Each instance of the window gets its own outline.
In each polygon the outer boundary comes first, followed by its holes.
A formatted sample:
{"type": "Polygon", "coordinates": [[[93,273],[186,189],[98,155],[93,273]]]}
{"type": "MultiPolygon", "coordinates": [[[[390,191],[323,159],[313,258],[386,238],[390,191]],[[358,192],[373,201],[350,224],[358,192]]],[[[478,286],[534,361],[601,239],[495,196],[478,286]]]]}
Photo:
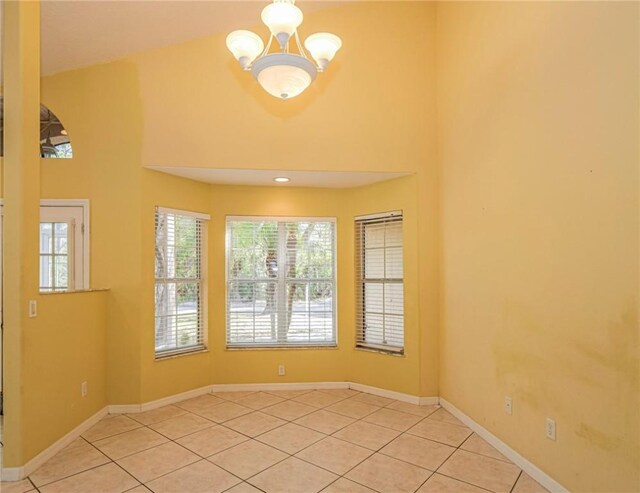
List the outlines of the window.
{"type": "Polygon", "coordinates": [[[81,290],[89,288],[88,225],[88,200],[66,200],[41,200],[40,214],[39,257],[40,266],[39,273],[39,288],[41,292],[51,292],[81,290]]]}
{"type": "Polygon", "coordinates": [[[402,211],[359,217],[355,220],[356,242],[356,346],[400,353],[404,351],[403,260],[402,211]]]}
{"type": "Polygon", "coordinates": [[[206,282],[205,253],[207,215],[157,207],[155,224],[155,357],[169,356],[178,353],[204,349],[206,342],[206,282]]]}
{"type": "Polygon", "coordinates": [[[319,218],[302,219],[276,218],[251,218],[237,217],[227,219],[227,343],[228,347],[259,346],[305,346],[336,345],[335,219],[319,218]]]}

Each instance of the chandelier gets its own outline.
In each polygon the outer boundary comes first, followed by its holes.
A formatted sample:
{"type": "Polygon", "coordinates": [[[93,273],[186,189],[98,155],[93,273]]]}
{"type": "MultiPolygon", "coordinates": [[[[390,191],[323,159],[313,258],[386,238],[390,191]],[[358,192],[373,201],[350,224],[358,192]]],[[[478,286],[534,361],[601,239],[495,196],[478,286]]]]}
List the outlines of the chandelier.
{"type": "Polygon", "coordinates": [[[315,33],[306,38],[303,47],[298,36],[297,28],[302,23],[303,17],[302,11],[295,5],[295,0],[273,0],[272,4],[267,5],[262,12],[261,18],[270,31],[270,35],[266,48],[261,38],[253,32],[246,30],[235,30],[226,37],[226,45],[245,71],[251,71],[258,82],[268,93],[283,100],[290,99],[302,93],[311,83],[319,72],[324,71],[342,44],[339,37],[330,33],[315,33]],[[269,53],[274,39],[281,50],[269,53]],[[291,52],[290,45],[294,45],[296,53],[291,52]],[[305,48],[309,52],[315,63],[308,57],[305,48]]]}

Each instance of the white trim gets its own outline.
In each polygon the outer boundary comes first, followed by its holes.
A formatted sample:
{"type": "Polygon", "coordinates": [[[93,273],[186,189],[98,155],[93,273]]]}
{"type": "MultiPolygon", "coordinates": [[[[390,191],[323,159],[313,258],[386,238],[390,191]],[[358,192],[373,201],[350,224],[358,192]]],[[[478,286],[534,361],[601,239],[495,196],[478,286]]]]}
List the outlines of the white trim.
{"type": "Polygon", "coordinates": [[[423,406],[440,405],[440,398],[437,396],[433,397],[419,397],[419,401],[418,405],[423,406]]]}
{"type": "Polygon", "coordinates": [[[202,395],[207,394],[211,392],[211,386],[206,386],[176,394],[141,404],[117,405],[112,405],[108,406],[109,414],[120,414],[146,412],[154,409],[202,395]]]}
{"type": "Polygon", "coordinates": [[[444,408],[461,421],[525,472],[544,487],[553,493],[567,493],[570,491],[548,475],[490,432],[461,411],[445,399],[440,396],[440,403],[444,408]]]}
{"type": "Polygon", "coordinates": [[[23,479],[28,476],[59,452],[80,436],[80,435],[100,421],[104,417],[108,414],[108,407],[105,407],[90,417],[30,460],[23,467],[2,468],[1,473],[2,481],[17,481],[23,479]]]}
{"type": "Polygon", "coordinates": [[[392,211],[380,213],[376,213],[364,215],[356,216],[354,218],[355,221],[362,221],[378,219],[385,218],[398,217],[398,216],[402,217],[404,211],[400,210],[395,210],[397,211],[392,211]]]}
{"type": "Polygon", "coordinates": [[[162,213],[171,214],[179,216],[185,216],[192,217],[203,220],[210,220],[210,215],[208,214],[191,211],[185,210],[168,208],[159,206],[156,206],[156,211],[162,213]]]}
{"type": "MultiPolygon", "coordinates": [[[[404,402],[410,403],[416,405],[420,405],[420,397],[412,395],[366,385],[357,383],[350,383],[349,388],[363,392],[404,402]]],[[[432,398],[424,398],[427,399],[434,399],[432,398]]]]}
{"type": "Polygon", "coordinates": [[[226,222],[233,221],[261,221],[284,222],[328,222],[337,223],[337,218],[334,216],[329,217],[321,216],[287,216],[267,215],[261,216],[257,215],[227,215],[225,218],[226,222]]]}
{"type": "Polygon", "coordinates": [[[245,384],[216,384],[212,385],[212,392],[242,391],[295,390],[335,389],[349,389],[349,382],[301,382],[299,383],[267,383],[245,384]]]}

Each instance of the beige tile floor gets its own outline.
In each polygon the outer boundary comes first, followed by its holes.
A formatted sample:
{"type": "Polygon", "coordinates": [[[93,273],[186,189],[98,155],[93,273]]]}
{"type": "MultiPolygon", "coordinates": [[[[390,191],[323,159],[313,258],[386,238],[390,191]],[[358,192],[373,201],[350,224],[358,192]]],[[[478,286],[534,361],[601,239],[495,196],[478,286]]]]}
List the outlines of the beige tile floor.
{"type": "Polygon", "coordinates": [[[537,493],[547,491],[440,406],[417,406],[351,390],[335,390],[244,392],[223,392],[205,395],[144,413],[107,416],[23,481],[1,484],[2,493],[40,492],[45,493],[117,493],[121,492],[230,493],[272,492],[295,493],[402,493],[407,492],[430,493],[537,493]]]}

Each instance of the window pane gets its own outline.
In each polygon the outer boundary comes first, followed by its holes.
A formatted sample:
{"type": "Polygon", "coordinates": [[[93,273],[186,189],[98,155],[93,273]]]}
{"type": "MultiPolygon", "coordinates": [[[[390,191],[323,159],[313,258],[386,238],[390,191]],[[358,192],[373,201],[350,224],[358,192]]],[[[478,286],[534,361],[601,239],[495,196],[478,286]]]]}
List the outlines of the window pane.
{"type": "Polygon", "coordinates": [[[52,257],[49,255],[40,255],[40,290],[50,290],[53,286],[53,266],[52,257]]]}
{"type": "Polygon", "coordinates": [[[331,343],[335,341],[334,301],[334,223],[325,221],[280,221],[271,220],[229,220],[228,225],[228,237],[227,332],[228,345],[301,345],[331,343]]]}
{"type": "Polygon", "coordinates": [[[201,247],[203,227],[201,220],[193,217],[161,212],[156,213],[156,230],[155,269],[156,275],[155,298],[155,348],[157,354],[192,347],[197,348],[202,346],[204,338],[201,300],[202,296],[201,247]]]}
{"type": "Polygon", "coordinates": [[[40,223],[40,253],[52,253],[52,231],[53,223],[40,223]]]}
{"type": "Polygon", "coordinates": [[[54,259],[54,276],[53,276],[55,289],[68,289],[68,260],[67,256],[55,256],[54,259]]]}
{"type": "Polygon", "coordinates": [[[359,286],[357,304],[356,327],[357,343],[378,346],[387,346],[394,352],[403,349],[404,330],[403,255],[402,230],[402,220],[400,215],[391,215],[387,218],[377,218],[357,220],[355,224],[357,253],[356,258],[361,260],[356,264],[359,286]]]}
{"type": "Polygon", "coordinates": [[[67,223],[54,223],[54,253],[59,254],[67,254],[68,236],[68,232],[69,228],[67,223]]]}

